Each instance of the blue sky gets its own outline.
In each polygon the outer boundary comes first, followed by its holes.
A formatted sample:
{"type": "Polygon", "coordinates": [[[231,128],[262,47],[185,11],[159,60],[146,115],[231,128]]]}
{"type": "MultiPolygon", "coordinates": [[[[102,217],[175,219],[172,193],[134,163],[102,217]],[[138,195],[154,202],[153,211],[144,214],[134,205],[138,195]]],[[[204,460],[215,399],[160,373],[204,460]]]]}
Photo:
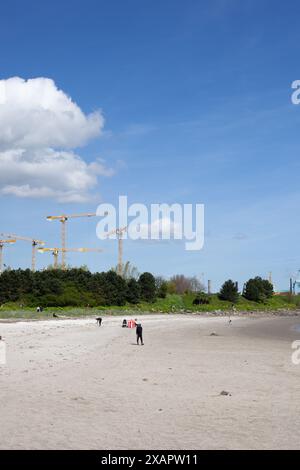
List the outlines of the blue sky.
{"type": "MultiPolygon", "coordinates": [[[[51,78],[59,89],[71,97],[86,115],[100,109],[106,121],[101,135],[74,150],[87,164],[101,158],[106,167],[114,170],[111,176],[100,175],[94,191],[100,202],[116,203],[119,194],[128,196],[130,202],[205,203],[205,246],[200,252],[187,252],[180,243],[124,242],[124,257],[140,269],[167,276],[180,273],[211,279],[216,290],[227,277],[242,282],[254,275],[267,276],[271,270],[276,288],[287,289],[289,276],[300,268],[300,260],[297,252],[299,229],[299,149],[300,107],[291,103],[291,83],[300,77],[298,56],[300,3],[296,1],[233,0],[187,1],[86,0],[39,2],[14,0],[1,6],[0,29],[0,80],[16,76],[26,79],[41,77],[51,78]]],[[[29,235],[43,239],[51,246],[59,244],[59,224],[45,221],[48,214],[96,211],[96,200],[80,202],[58,202],[55,197],[19,197],[3,193],[0,197],[1,213],[1,231],[29,235]]],[[[95,235],[96,219],[70,221],[68,228],[68,246],[101,246],[105,251],[98,255],[67,255],[72,265],[86,264],[93,270],[106,270],[117,263],[117,245],[114,241],[100,242],[95,235]]],[[[5,250],[5,263],[13,267],[30,265],[30,246],[20,242],[5,250]]],[[[46,254],[38,256],[38,268],[51,263],[51,256],[46,254]]]]}

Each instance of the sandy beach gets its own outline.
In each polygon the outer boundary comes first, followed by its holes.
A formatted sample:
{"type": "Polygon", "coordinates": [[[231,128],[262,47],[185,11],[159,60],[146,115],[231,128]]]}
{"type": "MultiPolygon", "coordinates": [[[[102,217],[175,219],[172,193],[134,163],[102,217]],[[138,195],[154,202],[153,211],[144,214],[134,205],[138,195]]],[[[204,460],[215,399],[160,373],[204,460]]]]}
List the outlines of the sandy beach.
{"type": "Polygon", "coordinates": [[[233,318],[231,325],[225,317],[211,318],[192,315],[150,315],[139,318],[144,328],[144,346],[135,345],[135,330],[121,328],[122,317],[104,317],[102,326],[98,328],[94,319],[58,320],[32,322],[0,323],[0,332],[6,344],[8,362],[0,367],[0,394],[1,410],[0,449],[252,449],[300,449],[300,365],[294,365],[291,360],[293,340],[300,339],[300,318],[233,318]]]}

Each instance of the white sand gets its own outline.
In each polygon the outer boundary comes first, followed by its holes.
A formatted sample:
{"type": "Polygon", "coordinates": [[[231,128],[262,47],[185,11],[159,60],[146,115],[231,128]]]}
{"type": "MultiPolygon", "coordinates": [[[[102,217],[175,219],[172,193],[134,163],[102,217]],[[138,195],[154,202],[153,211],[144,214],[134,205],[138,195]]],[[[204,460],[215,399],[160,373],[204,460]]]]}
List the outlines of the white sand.
{"type": "Polygon", "coordinates": [[[297,323],[297,319],[234,319],[230,327],[225,318],[201,318],[197,316],[155,316],[141,318],[144,328],[145,346],[135,346],[135,331],[121,328],[122,318],[104,318],[102,327],[98,328],[94,320],[64,320],[8,324],[0,323],[0,332],[7,345],[7,365],[0,367],[0,396],[1,410],[0,449],[173,449],[231,449],[300,448],[300,367],[291,363],[291,339],[300,339],[300,332],[291,332],[292,322],[297,323]],[[231,396],[220,396],[222,390],[230,392],[231,396]],[[209,336],[214,331],[220,336],[209,336]]]}

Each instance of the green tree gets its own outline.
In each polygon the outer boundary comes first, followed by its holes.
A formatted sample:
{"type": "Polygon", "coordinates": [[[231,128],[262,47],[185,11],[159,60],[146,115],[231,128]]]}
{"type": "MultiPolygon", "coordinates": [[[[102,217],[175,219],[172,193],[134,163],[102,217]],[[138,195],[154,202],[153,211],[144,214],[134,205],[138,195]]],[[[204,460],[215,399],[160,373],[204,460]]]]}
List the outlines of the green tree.
{"type": "Polygon", "coordinates": [[[127,302],[131,303],[132,304],[136,304],[140,302],[141,296],[141,289],[139,284],[137,280],[133,278],[129,280],[127,284],[127,293],[126,298],[127,302]]]}
{"type": "Polygon", "coordinates": [[[264,302],[268,299],[272,297],[274,293],[273,289],[273,285],[268,281],[258,276],[248,280],[244,287],[243,296],[248,300],[258,302],[264,302]]]}
{"type": "Polygon", "coordinates": [[[159,276],[158,275],[155,279],[156,293],[157,297],[162,298],[166,298],[166,296],[168,292],[168,283],[163,277],[159,276]]]}
{"type": "Polygon", "coordinates": [[[227,280],[223,285],[219,293],[218,297],[222,300],[229,301],[234,303],[237,302],[237,301],[239,297],[237,285],[231,280],[227,280]]]}
{"type": "Polygon", "coordinates": [[[146,272],[140,275],[138,282],[140,286],[141,290],[141,299],[147,302],[154,302],[155,300],[156,291],[155,280],[154,276],[150,273],[146,272]]]}
{"type": "Polygon", "coordinates": [[[104,275],[102,288],[102,292],[104,299],[106,305],[112,305],[121,306],[125,304],[126,302],[127,287],[126,282],[124,279],[113,271],[108,271],[110,272],[104,273],[104,275]]]}
{"type": "Polygon", "coordinates": [[[157,292],[157,296],[160,298],[166,298],[168,290],[168,285],[166,281],[164,281],[160,286],[157,292]]]}

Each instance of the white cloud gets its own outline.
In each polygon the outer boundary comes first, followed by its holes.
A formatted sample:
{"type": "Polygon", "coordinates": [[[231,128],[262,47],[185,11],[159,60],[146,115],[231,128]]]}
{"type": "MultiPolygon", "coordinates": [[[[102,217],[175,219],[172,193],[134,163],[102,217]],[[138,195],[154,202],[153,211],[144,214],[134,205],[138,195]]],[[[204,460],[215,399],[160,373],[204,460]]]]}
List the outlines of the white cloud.
{"type": "Polygon", "coordinates": [[[26,80],[16,77],[5,80],[0,80],[0,193],[20,197],[43,197],[54,198],[63,202],[82,202],[88,199],[92,190],[97,186],[99,176],[111,176],[113,172],[105,167],[104,163],[101,159],[88,163],[70,149],[84,144],[90,139],[100,134],[104,124],[104,120],[100,112],[85,115],[77,105],[62,91],[58,89],[52,80],[45,78],[26,80]]]}
{"type": "Polygon", "coordinates": [[[30,79],[26,81],[18,77],[0,81],[0,147],[5,148],[21,148],[42,147],[65,148],[74,148],[83,144],[100,133],[105,121],[99,111],[86,116],[77,105],[62,91],[57,88],[53,80],[45,78],[30,79]]]}
{"type": "Polygon", "coordinates": [[[99,175],[106,176],[111,176],[113,171],[106,168],[100,160],[88,164],[75,153],[67,151],[56,151],[52,149],[36,149],[33,151],[26,151],[18,149],[0,152],[0,186],[2,194],[7,194],[14,195],[18,197],[53,197],[62,202],[82,202],[88,199],[90,190],[94,188],[97,184],[99,175]]]}

